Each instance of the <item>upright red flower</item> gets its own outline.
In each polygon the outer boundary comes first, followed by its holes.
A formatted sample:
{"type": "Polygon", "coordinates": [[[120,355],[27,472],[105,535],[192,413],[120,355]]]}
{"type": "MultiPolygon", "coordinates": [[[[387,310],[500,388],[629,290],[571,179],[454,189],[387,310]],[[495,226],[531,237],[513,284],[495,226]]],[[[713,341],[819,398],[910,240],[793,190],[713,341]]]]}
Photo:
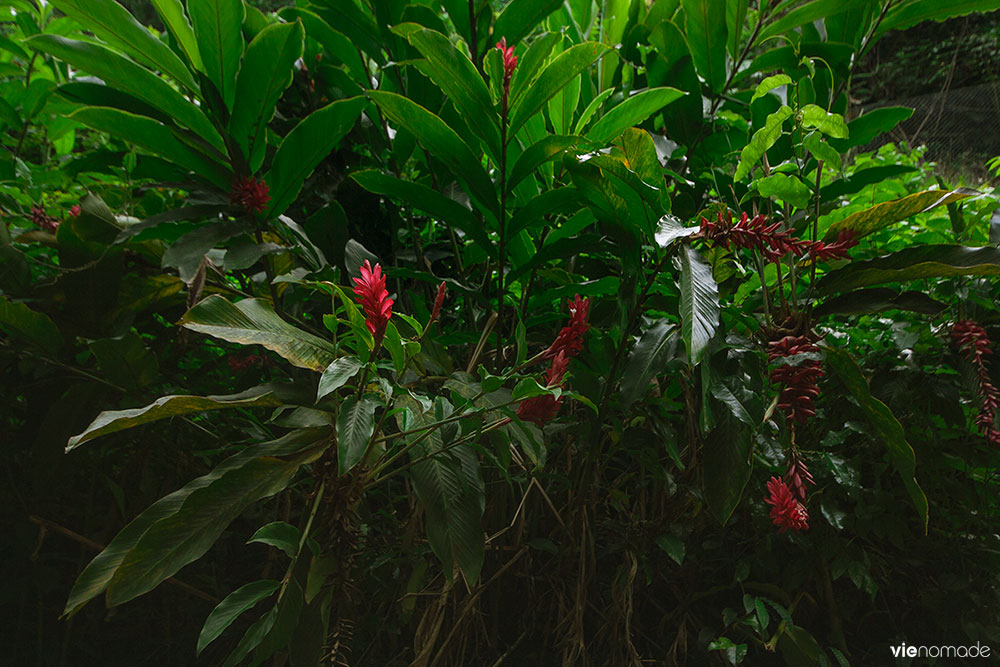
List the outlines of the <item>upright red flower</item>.
{"type": "Polygon", "coordinates": [[[562,328],[555,340],[545,352],[544,357],[549,358],[555,357],[561,352],[565,352],[567,357],[576,356],[582,349],[584,335],[590,327],[588,320],[590,302],[589,298],[581,299],[579,295],[575,295],[574,300],[569,304],[570,320],[568,325],[562,328]]]}
{"type": "Polygon", "coordinates": [[[266,182],[262,180],[258,181],[255,177],[239,177],[234,180],[229,196],[231,203],[241,207],[250,213],[258,213],[263,212],[267,209],[267,205],[271,198],[269,194],[269,188],[266,182]]]}
{"type": "Polygon", "coordinates": [[[994,426],[996,413],[1000,405],[1000,390],[991,382],[986,356],[992,354],[990,339],[985,329],[975,322],[967,320],[955,323],[950,334],[953,341],[976,372],[979,396],[981,403],[980,410],[975,420],[978,429],[993,445],[1000,445],[1000,431],[994,426]]]}
{"type": "Polygon", "coordinates": [[[505,37],[502,37],[500,41],[496,44],[496,48],[501,51],[504,69],[504,78],[503,83],[505,91],[509,90],[510,81],[514,70],[517,64],[518,58],[514,54],[515,46],[507,46],[505,37]]]}
{"type": "Polygon", "coordinates": [[[446,285],[445,281],[442,281],[439,286],[437,292],[436,297],[434,302],[430,319],[430,322],[436,321],[439,317],[446,293],[446,285]]]}
{"type": "MultiPolygon", "coordinates": [[[[518,417],[525,421],[530,421],[541,427],[557,415],[562,403],[562,397],[556,398],[550,395],[543,395],[526,399],[519,404],[516,412],[518,417]]],[[[547,387],[556,387],[561,385],[569,363],[569,359],[564,352],[560,351],[553,361],[552,365],[547,374],[547,387]]]]}
{"type": "Polygon", "coordinates": [[[82,211],[81,204],[76,204],[71,207],[69,211],[69,215],[74,218],[79,217],[82,211]]]}
{"type": "Polygon", "coordinates": [[[360,268],[361,278],[354,278],[355,286],[354,291],[365,311],[367,327],[374,337],[376,346],[380,344],[384,335],[389,320],[392,314],[391,308],[394,301],[388,297],[388,293],[385,288],[386,277],[382,272],[381,266],[377,263],[373,269],[367,259],[360,268]]]}
{"type": "Polygon", "coordinates": [[[792,492],[781,478],[773,477],[767,483],[769,496],[765,498],[765,502],[771,505],[770,517],[775,525],[779,527],[779,532],[785,532],[786,530],[799,531],[808,529],[808,513],[804,505],[796,499],[792,492]]]}
{"type": "Polygon", "coordinates": [[[771,381],[782,386],[778,404],[790,422],[803,424],[816,414],[813,403],[819,394],[818,380],[824,376],[821,363],[818,359],[800,358],[794,366],[784,359],[797,355],[820,352],[819,348],[805,336],[788,336],[770,343],[768,347],[769,359],[771,363],[780,362],[770,373],[771,381]]]}

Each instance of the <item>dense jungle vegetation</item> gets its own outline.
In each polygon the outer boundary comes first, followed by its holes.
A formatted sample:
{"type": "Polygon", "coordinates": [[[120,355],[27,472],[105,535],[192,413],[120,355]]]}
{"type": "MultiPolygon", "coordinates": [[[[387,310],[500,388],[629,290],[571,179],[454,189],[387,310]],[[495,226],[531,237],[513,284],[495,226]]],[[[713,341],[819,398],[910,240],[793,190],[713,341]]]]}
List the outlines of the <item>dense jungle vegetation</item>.
{"type": "MultiPolygon", "coordinates": [[[[1000,338],[999,159],[978,167],[990,178],[971,183],[938,168],[924,148],[876,141],[911,116],[909,107],[858,105],[916,79],[939,83],[933,66],[912,72],[878,45],[958,19],[990,35],[1000,0],[304,0],[292,3],[233,0],[0,0],[0,370],[5,664],[19,665],[564,666],[894,664],[892,646],[1000,647],[1000,368],[990,342],[1000,338]]],[[[996,55],[982,38],[983,71],[996,55]]]]}

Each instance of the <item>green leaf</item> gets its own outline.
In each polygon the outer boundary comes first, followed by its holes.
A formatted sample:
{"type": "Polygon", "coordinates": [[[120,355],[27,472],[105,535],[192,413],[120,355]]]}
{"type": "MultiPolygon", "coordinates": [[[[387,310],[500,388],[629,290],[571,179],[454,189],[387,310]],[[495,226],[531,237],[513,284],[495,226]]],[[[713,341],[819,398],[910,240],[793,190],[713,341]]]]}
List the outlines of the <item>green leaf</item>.
{"type": "Polygon", "coordinates": [[[284,402],[275,394],[271,385],[261,385],[236,394],[208,396],[176,395],[163,396],[145,407],[114,411],[102,411],[83,432],[69,439],[66,449],[67,452],[95,438],[162,419],[187,414],[222,409],[254,407],[276,407],[284,402]]]}
{"type": "Polygon", "coordinates": [[[564,3],[560,0],[511,0],[503,9],[496,18],[493,30],[494,41],[498,41],[505,37],[508,47],[516,45],[548,16],[564,3]]]}
{"type": "Polygon", "coordinates": [[[975,12],[992,12],[1000,9],[1000,3],[996,0],[917,0],[894,6],[892,10],[887,13],[885,19],[878,27],[875,33],[876,40],[889,30],[901,30],[929,20],[941,21],[975,12]]]}
{"type": "Polygon", "coordinates": [[[825,293],[842,291],[887,283],[904,282],[927,278],[976,275],[983,276],[1000,275],[1000,250],[992,246],[977,247],[943,244],[927,244],[904,249],[876,259],[861,261],[854,261],[842,268],[831,272],[818,282],[818,288],[825,293]]]}
{"type": "Polygon", "coordinates": [[[336,101],[311,113],[294,127],[279,145],[270,170],[265,177],[272,198],[268,210],[268,217],[274,218],[283,213],[295,200],[305,181],[319,163],[333,150],[352,127],[366,104],[366,100],[362,96],[336,101]]]}
{"type": "Polygon", "coordinates": [[[151,0],[154,7],[170,33],[194,70],[204,73],[204,67],[193,29],[186,15],[181,0],[151,0]]]}
{"type": "Polygon", "coordinates": [[[841,115],[828,112],[823,108],[813,104],[807,104],[801,110],[801,123],[804,128],[815,129],[831,137],[841,139],[847,139],[849,135],[849,130],[841,115]]]}
{"type": "Polygon", "coordinates": [[[199,636],[196,651],[199,655],[205,647],[213,641],[243,613],[252,608],[259,602],[271,595],[280,588],[282,582],[274,580],[262,580],[246,584],[230,594],[216,606],[206,620],[199,636]]]}
{"type": "Polygon", "coordinates": [[[944,310],[948,306],[920,291],[908,291],[901,293],[889,288],[872,288],[858,290],[827,299],[817,306],[813,312],[818,316],[833,314],[860,315],[895,309],[934,315],[944,310]]]}
{"type": "Polygon", "coordinates": [[[776,173],[769,176],[757,179],[754,184],[762,197],[775,197],[800,209],[807,208],[812,195],[808,187],[795,176],[781,173],[776,173]]]}
{"type": "Polygon", "coordinates": [[[728,33],[725,19],[726,11],[726,0],[680,0],[684,12],[687,41],[696,71],[705,81],[712,92],[717,93],[723,92],[727,77],[726,66],[726,45],[728,33]]]}
{"type": "Polygon", "coordinates": [[[689,364],[694,365],[698,363],[702,354],[712,338],[719,323],[719,298],[718,287],[712,274],[712,269],[695,249],[685,245],[680,253],[680,314],[682,322],[682,337],[685,343],[689,364]]]}
{"type": "Polygon", "coordinates": [[[302,56],[305,32],[300,22],[284,24],[274,24],[265,29],[249,44],[240,69],[236,84],[235,102],[229,126],[230,132],[244,152],[250,165],[250,173],[255,173],[264,160],[266,144],[265,133],[267,126],[274,114],[276,105],[284,91],[292,82],[295,61],[302,56]]]}
{"type": "Polygon", "coordinates": [[[455,227],[462,231],[490,256],[495,256],[496,252],[482,224],[470,210],[454,200],[425,185],[385,174],[376,170],[362,170],[351,174],[351,178],[367,190],[376,194],[393,197],[406,202],[411,206],[455,227]]]}
{"type": "Polygon", "coordinates": [[[579,135],[605,100],[613,94],[615,91],[612,87],[595,96],[587,105],[574,126],[573,133],[579,135]]]}
{"type": "Polygon", "coordinates": [[[316,398],[317,402],[346,384],[363,366],[360,360],[352,356],[344,356],[333,361],[324,371],[319,382],[316,398]]]}
{"type": "Polygon", "coordinates": [[[928,500],[915,479],[915,456],[912,448],[906,439],[904,429],[888,407],[871,394],[868,382],[861,370],[848,353],[838,349],[826,349],[825,365],[841,382],[858,403],[886,447],[890,462],[900,476],[921,521],[925,534],[928,526],[928,500]]]}
{"type": "Polygon", "coordinates": [[[662,248],[666,248],[676,240],[698,233],[700,230],[700,226],[685,227],[680,219],[673,215],[667,214],[659,219],[655,233],[655,242],[662,248]]]}
{"type": "Polygon", "coordinates": [[[548,135],[544,138],[533,144],[520,154],[511,170],[507,185],[508,189],[512,190],[525,178],[530,175],[542,164],[562,154],[562,152],[576,144],[581,139],[574,135],[548,135]]]}
{"type": "Polygon", "coordinates": [[[967,188],[958,188],[951,191],[932,190],[914,194],[898,199],[881,203],[853,214],[830,225],[823,236],[825,241],[835,240],[843,230],[849,232],[856,238],[863,237],[903,220],[943,205],[950,204],[972,197],[982,196],[980,192],[967,188]]]}
{"type": "Polygon", "coordinates": [[[410,99],[394,93],[383,91],[370,91],[369,94],[386,116],[396,124],[407,129],[430,154],[447,165],[454,175],[468,184],[470,193],[488,209],[499,215],[498,202],[494,187],[479,159],[466,142],[446,123],[439,117],[410,99]]]}
{"type": "Polygon", "coordinates": [[[262,543],[280,549],[290,558],[294,558],[298,551],[300,540],[300,534],[298,528],[282,521],[276,521],[260,527],[246,543],[262,543]]]}
{"type": "Polygon", "coordinates": [[[865,5],[871,0],[814,0],[803,4],[789,11],[779,19],[767,25],[760,31],[758,43],[775,36],[783,35],[802,25],[826,18],[848,10],[865,5]]]}
{"type": "Polygon", "coordinates": [[[742,149],[739,163],[734,176],[734,181],[742,180],[781,136],[783,123],[794,114],[793,110],[786,104],[768,116],[764,126],[756,131],[747,146],[742,149]]]}
{"type": "Polygon", "coordinates": [[[814,132],[808,134],[803,140],[803,146],[818,160],[822,160],[827,168],[838,170],[842,169],[842,159],[840,153],[824,140],[820,134],[814,132]]]}
{"type": "Polygon", "coordinates": [[[136,392],[153,383],[160,376],[156,358],[143,342],[139,335],[131,331],[119,337],[98,339],[88,345],[97,360],[103,374],[112,382],[130,392],[136,392]]]}
{"type": "Polygon", "coordinates": [[[849,134],[847,139],[831,140],[831,145],[840,152],[846,152],[849,148],[866,145],[883,133],[890,131],[901,122],[909,118],[913,113],[913,109],[908,107],[884,107],[867,112],[851,121],[847,125],[849,134]]]}
{"type": "Polygon", "coordinates": [[[221,339],[246,345],[260,344],[283,357],[297,367],[320,371],[325,369],[338,357],[332,343],[296,328],[279,317],[267,301],[259,299],[245,299],[235,304],[219,295],[211,295],[191,308],[180,321],[181,325],[189,329],[214,336],[221,339]]]}
{"type": "Polygon", "coordinates": [[[244,51],[244,42],[242,28],[245,15],[245,7],[242,0],[187,0],[188,10],[206,75],[215,86],[228,109],[232,111],[236,96],[236,78],[244,51]]]}
{"type": "Polygon", "coordinates": [[[227,471],[201,488],[195,489],[184,500],[175,514],[161,519],[151,525],[124,557],[108,583],[106,597],[109,605],[118,605],[148,592],[186,565],[202,556],[216,541],[228,525],[253,503],[282,491],[290,482],[300,467],[315,461],[327,445],[323,441],[321,446],[314,446],[286,460],[272,456],[262,456],[250,459],[240,466],[227,471]]]}
{"type": "Polygon", "coordinates": [[[670,103],[688,94],[675,88],[663,87],[645,89],[631,96],[604,114],[591,128],[586,134],[587,138],[599,143],[607,142],[622,133],[625,129],[638,125],[670,103]]]}
{"type": "Polygon", "coordinates": [[[163,79],[104,46],[44,33],[25,42],[33,49],[53,55],[74,67],[96,75],[109,85],[118,87],[170,116],[174,121],[191,130],[217,150],[224,151],[225,145],[221,136],[201,110],[163,79]]]}
{"type": "Polygon", "coordinates": [[[716,426],[705,438],[702,451],[703,461],[703,489],[705,501],[712,515],[722,524],[726,523],[739,503],[751,474],[753,465],[752,452],[753,430],[737,419],[730,410],[721,410],[716,426]]]}
{"type": "Polygon", "coordinates": [[[190,90],[197,91],[198,86],[190,71],[173,51],[166,44],[155,37],[131,15],[129,11],[113,0],[52,0],[51,4],[68,16],[74,19],[97,36],[122,48],[137,60],[155,69],[170,75],[190,90]]]}
{"type": "Polygon", "coordinates": [[[656,544],[673,560],[679,565],[682,565],[686,551],[684,541],[673,535],[662,535],[656,539],[656,544]]]}
{"type": "Polygon", "coordinates": [[[105,132],[119,139],[147,150],[195,173],[223,190],[228,191],[232,183],[232,173],[225,167],[204,154],[194,150],[178,139],[170,128],[155,120],[115,109],[103,107],[87,107],[73,112],[69,118],[101,132],[105,132]]]}
{"type": "Polygon", "coordinates": [[[340,474],[344,475],[354,467],[363,457],[374,430],[374,413],[376,408],[381,405],[378,401],[368,396],[364,396],[360,399],[355,395],[350,395],[341,405],[336,425],[338,462],[340,474]]]}
{"type": "Polygon", "coordinates": [[[575,77],[588,68],[608,52],[608,47],[596,42],[587,42],[571,47],[552,60],[535,81],[520,97],[513,102],[510,111],[510,124],[508,136],[515,136],[525,122],[541,110],[552,96],[572,82],[575,77]]]}
{"type": "Polygon", "coordinates": [[[23,303],[13,302],[4,297],[0,296],[0,328],[9,335],[19,339],[23,342],[35,345],[51,354],[57,352],[63,343],[63,338],[56,324],[46,315],[31,309],[23,303]]]}
{"type": "Polygon", "coordinates": [[[793,80],[787,75],[783,74],[780,74],[767,77],[757,86],[751,100],[751,104],[758,99],[762,97],[772,90],[781,86],[791,84],[793,80]]]}
{"type": "Polygon", "coordinates": [[[353,80],[363,87],[369,87],[371,82],[367,80],[366,69],[358,50],[347,36],[331,27],[325,20],[316,14],[305,9],[293,7],[284,7],[279,12],[279,16],[288,21],[298,20],[302,22],[309,37],[319,42],[328,53],[345,65],[353,80]]]}
{"type": "Polygon", "coordinates": [[[623,377],[621,395],[622,408],[626,409],[647,391],[651,380],[662,372],[675,353],[677,344],[677,324],[661,318],[642,334],[629,356],[623,377]]]}

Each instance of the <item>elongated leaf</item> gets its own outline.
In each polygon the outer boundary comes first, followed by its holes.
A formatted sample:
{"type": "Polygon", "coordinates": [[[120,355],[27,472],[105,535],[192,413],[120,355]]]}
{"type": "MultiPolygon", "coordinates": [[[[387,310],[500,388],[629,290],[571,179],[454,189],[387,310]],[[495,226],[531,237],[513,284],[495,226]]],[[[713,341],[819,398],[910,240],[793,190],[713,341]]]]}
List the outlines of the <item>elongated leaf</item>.
{"type": "Polygon", "coordinates": [[[247,544],[256,543],[262,543],[280,549],[290,558],[294,558],[297,554],[300,541],[300,534],[298,528],[282,521],[276,521],[263,526],[255,532],[247,542],[247,544]]]}
{"type": "Polygon", "coordinates": [[[204,67],[193,29],[187,17],[181,0],[151,0],[154,7],[170,33],[194,70],[204,72],[204,67]]]}
{"type": "Polygon", "coordinates": [[[980,192],[967,188],[959,188],[951,191],[932,190],[914,194],[899,199],[881,203],[853,214],[830,225],[824,236],[824,240],[835,240],[842,231],[850,232],[855,238],[860,238],[898,222],[942,205],[951,204],[968,198],[981,196],[980,192]]]}
{"type": "Polygon", "coordinates": [[[425,185],[394,177],[375,170],[364,170],[351,174],[352,178],[367,190],[374,193],[399,199],[413,207],[452,225],[462,231],[489,255],[494,256],[496,252],[482,224],[471,211],[452,199],[425,185]]]}
{"type": "Polygon", "coordinates": [[[655,241],[660,247],[665,248],[678,239],[687,237],[700,231],[700,226],[684,227],[680,219],[674,216],[668,214],[660,218],[657,224],[655,235],[655,241]]]}
{"type": "Polygon", "coordinates": [[[259,299],[245,299],[235,304],[218,295],[212,295],[200,302],[188,311],[180,321],[181,325],[189,329],[214,336],[221,339],[246,345],[259,344],[277,353],[296,366],[318,371],[326,369],[337,357],[335,348],[327,341],[292,326],[279,317],[267,302],[259,299]]]}
{"type": "Polygon", "coordinates": [[[363,87],[367,87],[371,84],[367,79],[366,70],[358,50],[347,36],[331,27],[324,19],[312,12],[298,7],[285,7],[278,13],[282,18],[291,22],[297,19],[303,23],[307,35],[321,44],[327,52],[346,66],[353,80],[363,87]]]}
{"type": "Polygon", "coordinates": [[[815,104],[807,104],[801,110],[801,123],[804,128],[815,129],[833,138],[842,139],[847,139],[849,130],[841,115],[829,112],[815,104]]]}
{"type": "Polygon", "coordinates": [[[738,505],[751,475],[753,466],[753,430],[735,417],[730,409],[720,409],[717,425],[705,438],[702,452],[703,460],[703,491],[706,503],[712,515],[724,526],[738,505]]]}
{"type": "Polygon", "coordinates": [[[265,131],[274,113],[277,102],[292,80],[296,60],[301,57],[305,33],[301,23],[271,25],[256,36],[247,48],[236,83],[236,100],[230,120],[230,132],[244,151],[250,166],[250,171],[255,173],[263,161],[266,147],[265,131]]]}
{"type": "Polygon", "coordinates": [[[761,30],[758,41],[759,42],[777,35],[782,35],[802,25],[862,6],[870,0],[814,0],[803,4],[788,12],[777,20],[767,25],[761,30]]]}
{"type": "Polygon", "coordinates": [[[344,356],[338,358],[325,369],[319,382],[316,399],[318,401],[346,384],[363,366],[360,360],[352,356],[344,356]]]}
{"type": "Polygon", "coordinates": [[[929,244],[907,248],[874,260],[856,261],[826,275],[818,284],[819,289],[826,293],[849,290],[869,286],[927,278],[967,275],[1000,275],[1000,250],[992,246],[978,247],[944,244],[929,244]]]}
{"type": "Polygon", "coordinates": [[[607,142],[622,133],[625,129],[641,123],[670,103],[687,94],[674,88],[664,87],[643,90],[631,96],[610,110],[597,121],[586,134],[587,138],[599,143],[607,142]]]}
{"type": "Polygon", "coordinates": [[[195,491],[206,487],[222,476],[256,458],[261,457],[289,456],[314,445],[323,438],[328,437],[328,429],[301,429],[277,440],[250,447],[228,458],[207,475],[197,478],[180,489],[157,501],[122,529],[106,548],[92,560],[76,580],[63,615],[72,615],[90,600],[103,592],[123,560],[149,528],[157,522],[177,513],[186,499],[195,491]]]}
{"type": "Polygon", "coordinates": [[[228,395],[205,396],[177,395],[163,396],[145,407],[114,411],[101,412],[84,431],[69,440],[65,451],[69,451],[95,438],[162,419],[199,412],[223,409],[255,407],[275,407],[282,404],[281,398],[273,391],[274,387],[267,385],[261,385],[239,393],[228,395]]]}
{"type": "Polygon", "coordinates": [[[206,620],[198,639],[196,653],[200,654],[205,647],[213,641],[243,613],[252,608],[258,603],[271,595],[280,588],[281,582],[274,580],[261,580],[246,584],[230,594],[216,606],[206,620]]]}
{"type": "Polygon", "coordinates": [[[621,396],[622,408],[626,409],[647,390],[652,379],[665,369],[667,362],[673,357],[677,343],[677,327],[675,323],[661,319],[643,333],[630,354],[623,377],[621,396]]]}
{"type": "Polygon", "coordinates": [[[333,150],[352,127],[366,104],[366,100],[362,96],[336,101],[315,111],[298,123],[281,142],[276,153],[270,170],[265,177],[272,198],[268,210],[268,216],[274,218],[284,212],[295,200],[305,181],[320,162],[333,150]]]}
{"type": "Polygon", "coordinates": [[[232,172],[206,155],[196,151],[178,139],[168,127],[155,120],[116,109],[104,107],[87,107],[71,113],[70,118],[94,129],[111,135],[147,150],[191,171],[220,188],[228,190],[232,183],[232,172]]]}
{"type": "Polygon", "coordinates": [[[875,34],[876,39],[889,30],[904,29],[928,20],[941,21],[975,12],[991,12],[1000,9],[1000,1],[996,0],[917,0],[896,6],[888,12],[884,20],[879,26],[875,34]]]}
{"type": "Polygon", "coordinates": [[[684,12],[687,41],[696,71],[706,82],[712,92],[721,93],[727,78],[726,61],[727,26],[725,21],[726,9],[726,0],[680,0],[684,12]]]}
{"type": "Polygon", "coordinates": [[[734,176],[734,180],[739,181],[749,174],[752,169],[767,151],[771,148],[781,135],[783,122],[793,115],[793,110],[786,105],[768,116],[764,126],[755,132],[748,145],[742,149],[739,163],[734,176]]]}
{"type": "Polygon", "coordinates": [[[855,399],[882,440],[887,450],[889,460],[899,475],[921,520],[922,526],[926,534],[928,523],[928,500],[915,478],[915,456],[912,448],[906,439],[904,429],[888,407],[872,395],[866,378],[856,363],[846,351],[838,349],[826,349],[825,365],[840,381],[855,399]]]}
{"type": "Polygon", "coordinates": [[[579,137],[572,135],[549,135],[533,144],[520,154],[511,171],[507,186],[511,191],[522,180],[533,172],[542,164],[558,156],[568,148],[574,145],[579,141],[579,137]]]}
{"type": "Polygon", "coordinates": [[[946,308],[946,304],[936,300],[922,292],[914,291],[899,292],[888,288],[872,288],[859,290],[840,295],[826,300],[812,311],[818,316],[832,314],[868,314],[885,310],[897,309],[936,315],[946,308]]]}
{"type": "Polygon", "coordinates": [[[693,365],[697,363],[714,334],[719,322],[719,300],[718,287],[712,274],[712,270],[698,252],[686,244],[680,254],[680,312],[682,323],[682,336],[686,346],[689,363],[693,365]]]}
{"type": "Polygon", "coordinates": [[[761,196],[768,197],[776,197],[782,201],[790,203],[800,209],[807,207],[811,197],[811,191],[797,176],[780,173],[776,173],[769,176],[757,179],[754,183],[761,196]]]}
{"type": "Polygon", "coordinates": [[[139,61],[157,70],[167,73],[190,90],[197,91],[198,86],[190,71],[173,51],[167,45],[156,38],[123,7],[113,0],[51,0],[51,4],[98,36],[122,48],[139,61]]]}
{"type": "Polygon", "coordinates": [[[783,74],[780,74],[767,77],[757,86],[751,100],[751,104],[758,99],[778,87],[792,83],[792,79],[787,75],[783,74]]]}
{"type": "Polygon", "coordinates": [[[374,411],[380,405],[378,401],[368,396],[364,396],[359,400],[356,395],[350,395],[341,405],[340,411],[337,422],[337,442],[338,464],[341,475],[345,474],[357,464],[363,456],[374,430],[374,411]]]}
{"type": "Polygon", "coordinates": [[[236,95],[236,77],[244,51],[242,28],[245,15],[245,7],[242,0],[188,0],[187,5],[206,75],[215,86],[228,109],[232,110],[236,95]]]}
{"type": "Polygon", "coordinates": [[[865,146],[881,134],[891,130],[912,115],[914,109],[907,107],[884,107],[867,112],[851,121],[847,125],[849,134],[848,138],[831,140],[831,145],[839,151],[844,152],[853,147],[865,146]]]}
{"type": "Polygon", "coordinates": [[[47,315],[33,310],[23,303],[13,302],[0,296],[0,330],[27,343],[33,344],[50,353],[54,353],[62,346],[63,338],[57,326],[47,315]]]}
{"type": "Polygon", "coordinates": [[[553,59],[537,79],[513,104],[510,110],[510,125],[509,136],[514,136],[527,120],[543,109],[550,98],[565,87],[579,74],[584,71],[608,52],[608,46],[595,42],[586,42],[571,47],[553,59]]]}
{"type": "Polygon", "coordinates": [[[192,491],[183,501],[176,513],[152,524],[122,560],[108,584],[106,596],[109,605],[120,604],[150,591],[189,563],[201,557],[214,543],[229,524],[254,502],[278,493],[288,485],[299,468],[317,459],[325,447],[323,443],[300,452],[287,460],[271,456],[252,458],[242,465],[224,473],[205,486],[192,491]]]}
{"type": "Polygon", "coordinates": [[[43,34],[32,38],[26,42],[31,48],[53,55],[77,68],[98,76],[109,85],[116,86],[142,100],[174,119],[177,123],[190,129],[220,152],[226,150],[222,138],[202,111],[161,78],[102,45],[74,40],[52,34],[43,34]]]}
{"type": "Polygon", "coordinates": [[[821,189],[821,201],[827,201],[858,192],[867,185],[880,182],[907,173],[915,171],[915,167],[903,165],[885,165],[865,169],[855,172],[848,177],[837,180],[821,189]]]}
{"type": "Polygon", "coordinates": [[[563,4],[561,0],[511,0],[497,16],[493,32],[496,42],[501,38],[505,38],[508,46],[514,46],[526,36],[549,15],[563,4]]]}

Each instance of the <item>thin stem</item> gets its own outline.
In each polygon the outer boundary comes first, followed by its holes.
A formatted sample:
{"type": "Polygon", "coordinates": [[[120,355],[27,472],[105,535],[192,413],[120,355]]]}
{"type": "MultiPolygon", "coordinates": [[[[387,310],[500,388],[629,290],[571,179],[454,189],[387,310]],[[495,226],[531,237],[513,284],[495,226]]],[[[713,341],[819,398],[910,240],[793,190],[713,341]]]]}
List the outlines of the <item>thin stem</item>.
{"type": "Polygon", "coordinates": [[[506,168],[507,146],[507,89],[503,93],[501,123],[500,191],[499,247],[497,263],[497,315],[498,321],[496,329],[496,351],[494,363],[495,372],[499,372],[502,368],[503,363],[502,344],[503,321],[504,281],[504,261],[506,249],[506,211],[507,189],[506,168]]]}
{"type": "Polygon", "coordinates": [[[481,66],[478,57],[478,49],[477,26],[475,7],[475,0],[468,0],[468,5],[470,28],[470,54],[473,62],[478,70],[481,66]]]}

